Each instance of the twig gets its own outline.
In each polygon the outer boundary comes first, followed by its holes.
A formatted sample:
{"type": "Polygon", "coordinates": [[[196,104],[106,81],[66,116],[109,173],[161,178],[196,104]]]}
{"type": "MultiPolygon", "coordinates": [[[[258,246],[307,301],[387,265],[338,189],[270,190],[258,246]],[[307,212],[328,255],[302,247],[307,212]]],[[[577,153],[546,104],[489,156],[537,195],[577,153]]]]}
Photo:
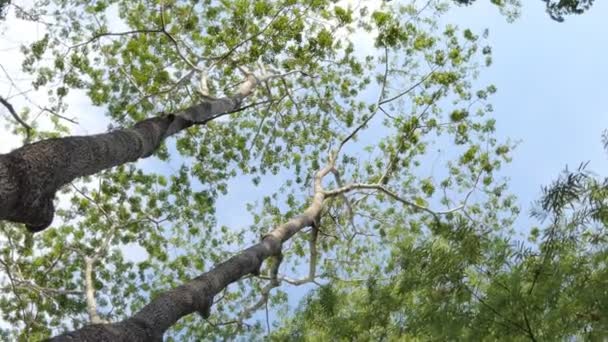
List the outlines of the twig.
{"type": "Polygon", "coordinates": [[[419,86],[430,77],[432,76],[437,68],[433,69],[432,69],[430,73],[429,73],[425,76],[419,81],[404,91],[388,99],[380,101],[378,105],[380,106],[387,103],[391,102],[407,94],[419,86]]]}
{"type": "Polygon", "coordinates": [[[460,205],[460,206],[443,211],[435,211],[425,206],[423,206],[401,197],[394,192],[384,186],[385,185],[377,184],[354,183],[346,186],[325,192],[326,197],[331,197],[339,195],[352,190],[359,189],[375,190],[379,191],[400,202],[406,205],[422,211],[424,211],[434,216],[435,220],[439,222],[439,215],[445,215],[463,209],[465,205],[460,205]]]}
{"type": "Polygon", "coordinates": [[[134,30],[122,32],[106,32],[97,34],[85,41],[68,47],[69,50],[83,46],[93,42],[103,37],[116,36],[122,36],[135,34],[139,34],[146,33],[144,34],[155,33],[160,33],[164,32],[160,29],[153,29],[155,30],[147,29],[141,29],[137,30],[134,30]]]}
{"type": "Polygon", "coordinates": [[[532,330],[527,314],[525,308],[523,312],[524,318],[524,319],[528,332],[530,339],[534,342],[538,341],[537,340],[532,330]]]}
{"type": "Polygon", "coordinates": [[[161,24],[161,28],[160,32],[161,32],[168,37],[175,47],[177,53],[180,58],[188,65],[194,70],[198,72],[203,72],[203,70],[202,69],[198,67],[182,54],[179,44],[175,38],[166,30],[166,26],[164,16],[164,7],[161,3],[160,12],[161,24]]]}
{"type": "Polygon", "coordinates": [[[217,59],[216,65],[220,63],[226,59],[240,47],[264,33],[271,25],[282,12],[287,7],[285,6],[280,9],[277,12],[270,20],[267,25],[258,32],[248,37],[244,40],[238,43],[231,48],[225,53],[219,57],[214,59],[217,59]]]}
{"type": "Polygon", "coordinates": [[[7,109],[14,119],[21,125],[25,128],[26,132],[26,143],[30,141],[32,128],[26,122],[21,119],[14,109],[11,103],[10,103],[2,97],[0,95],[0,103],[2,103],[7,109]]]}

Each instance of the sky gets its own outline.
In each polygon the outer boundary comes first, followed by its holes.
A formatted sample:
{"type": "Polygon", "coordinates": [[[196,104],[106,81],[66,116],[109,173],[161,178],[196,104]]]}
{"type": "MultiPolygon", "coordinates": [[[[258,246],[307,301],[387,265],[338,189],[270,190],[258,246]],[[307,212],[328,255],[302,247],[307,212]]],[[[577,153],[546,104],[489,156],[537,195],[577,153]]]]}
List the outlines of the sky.
{"type": "MultiPolygon", "coordinates": [[[[493,64],[488,68],[482,68],[478,82],[482,84],[494,84],[499,90],[490,99],[495,111],[491,114],[497,121],[497,138],[518,141],[518,146],[512,154],[514,160],[503,167],[502,175],[510,179],[509,185],[511,192],[517,196],[522,210],[516,223],[520,232],[527,232],[531,226],[537,223],[528,217],[532,202],[538,199],[541,193],[541,186],[550,184],[565,167],[575,168],[582,162],[590,161],[588,169],[602,176],[608,175],[608,154],[604,151],[601,139],[602,130],[608,129],[608,108],[602,100],[608,90],[608,68],[603,57],[608,55],[608,22],[604,19],[608,9],[608,2],[597,2],[585,15],[568,17],[562,24],[551,20],[545,11],[543,1],[529,1],[523,3],[520,17],[510,24],[489,1],[477,1],[473,6],[453,8],[445,17],[445,22],[456,23],[461,29],[468,28],[479,33],[488,28],[490,33],[488,41],[492,48],[493,64]]],[[[249,182],[240,182],[239,187],[231,187],[231,193],[218,200],[218,208],[225,206],[235,208],[260,198],[260,187],[255,187],[249,182]]],[[[247,217],[231,215],[220,210],[218,220],[232,226],[247,224],[247,217]]],[[[273,189],[281,184],[281,180],[267,177],[265,185],[273,189]]]]}
{"type": "MultiPolygon", "coordinates": [[[[513,161],[504,167],[503,175],[509,178],[511,192],[517,195],[523,211],[517,223],[522,226],[521,231],[527,231],[526,227],[534,223],[527,216],[531,202],[538,198],[541,186],[549,184],[565,166],[576,167],[582,162],[590,161],[589,169],[601,176],[608,175],[608,156],[601,143],[601,132],[608,127],[608,108],[604,102],[607,91],[608,67],[604,61],[608,53],[608,23],[605,19],[608,12],[608,2],[596,1],[592,9],[583,15],[568,17],[564,23],[553,22],[544,11],[544,3],[539,0],[524,0],[521,17],[511,24],[489,2],[479,0],[474,6],[450,10],[445,20],[457,23],[459,27],[479,32],[488,27],[490,33],[489,42],[493,51],[493,66],[482,70],[479,83],[493,83],[499,89],[491,101],[495,109],[498,137],[509,138],[520,142],[513,156],[513,161]]],[[[20,56],[18,47],[22,39],[32,40],[41,37],[41,28],[36,25],[19,22],[7,22],[0,37],[0,63],[12,75],[19,75],[20,56]]],[[[259,191],[251,182],[243,182],[237,186],[231,186],[229,195],[218,199],[218,223],[230,226],[245,226],[251,223],[248,215],[234,215],[235,212],[245,212],[245,204],[261,198],[259,191]]],[[[71,106],[69,112],[78,117],[80,124],[74,127],[74,134],[91,134],[105,131],[107,121],[103,117],[103,109],[95,108],[80,92],[70,95],[71,106]]],[[[0,125],[0,153],[5,153],[18,146],[20,142],[0,125]]],[[[0,69],[0,95],[5,96],[16,93],[0,69]]],[[[266,178],[265,183],[270,187],[281,184],[283,180],[266,178]]],[[[27,104],[23,98],[14,98],[13,103],[17,109],[27,104]]],[[[22,90],[27,89],[28,80],[13,76],[22,86],[22,90]]],[[[38,100],[45,98],[43,91],[30,96],[38,100]]],[[[8,116],[4,108],[0,108],[0,122],[8,116]]],[[[141,251],[130,250],[135,259],[142,258],[141,251]]]]}
{"type": "Polygon", "coordinates": [[[521,17],[511,24],[505,21],[488,1],[478,1],[473,7],[456,9],[447,15],[462,27],[470,27],[478,32],[489,27],[489,39],[493,54],[493,65],[480,74],[480,81],[496,84],[498,91],[492,98],[499,137],[508,137],[521,142],[513,154],[513,162],[505,167],[504,174],[509,177],[511,190],[518,198],[523,210],[518,224],[525,224],[530,203],[540,196],[540,186],[549,184],[565,166],[576,167],[582,162],[590,161],[589,169],[602,176],[608,175],[608,159],[601,142],[602,131],[608,127],[608,109],[604,103],[607,90],[608,69],[604,56],[608,55],[608,2],[597,1],[591,10],[583,15],[568,17],[564,23],[555,22],[546,15],[543,1],[525,0],[523,4],[521,17]]]}
{"type": "MultiPolygon", "coordinates": [[[[527,0],[523,4],[521,17],[510,24],[489,1],[477,1],[476,5],[450,10],[444,21],[458,24],[461,29],[469,28],[478,33],[489,28],[489,43],[492,47],[493,65],[489,68],[482,68],[478,82],[482,84],[494,84],[499,90],[490,100],[494,107],[493,117],[497,120],[497,138],[518,141],[512,162],[503,166],[502,175],[508,178],[510,191],[517,196],[522,212],[514,224],[518,237],[524,239],[530,228],[540,223],[528,216],[533,201],[539,198],[542,186],[551,183],[566,166],[573,168],[583,162],[590,161],[588,169],[602,176],[608,175],[608,154],[604,151],[601,139],[603,130],[608,128],[608,108],[602,100],[608,90],[608,67],[602,57],[608,55],[608,23],[605,19],[608,3],[597,3],[589,12],[581,16],[569,17],[563,24],[551,20],[544,10],[543,2],[527,0]]],[[[237,209],[245,203],[261,198],[260,187],[255,187],[249,182],[240,182],[237,187],[231,186],[231,193],[217,201],[218,208],[228,207],[237,209]]],[[[232,216],[232,210],[224,212],[218,209],[218,220],[230,226],[246,226],[249,222],[248,215],[232,216]]],[[[295,306],[311,286],[302,288],[284,288],[290,295],[290,305],[295,306]]],[[[276,189],[281,183],[280,179],[265,177],[265,186],[276,189]]],[[[307,275],[303,266],[298,277],[307,275]]]]}

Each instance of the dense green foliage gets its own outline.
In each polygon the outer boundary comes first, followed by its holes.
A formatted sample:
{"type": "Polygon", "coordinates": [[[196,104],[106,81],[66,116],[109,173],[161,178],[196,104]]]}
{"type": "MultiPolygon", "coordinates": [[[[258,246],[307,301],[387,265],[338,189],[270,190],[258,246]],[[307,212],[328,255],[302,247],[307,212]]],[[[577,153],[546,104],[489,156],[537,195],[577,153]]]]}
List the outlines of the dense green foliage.
{"type": "Polygon", "coordinates": [[[450,229],[448,234],[428,238],[396,226],[401,239],[392,241],[388,266],[360,282],[336,282],[322,286],[303,301],[296,315],[273,335],[273,340],[295,341],[300,340],[350,340],[354,338],[366,340],[565,340],[600,340],[608,335],[608,321],[603,313],[608,304],[608,294],[604,286],[608,283],[606,237],[608,180],[594,178],[582,168],[572,172],[566,170],[555,183],[545,188],[534,215],[546,222],[545,228],[532,228],[528,241],[517,242],[506,238],[485,236],[474,239],[465,233],[472,228],[468,222],[450,229]]]}
{"type": "MultiPolygon", "coordinates": [[[[157,1],[107,0],[56,0],[32,6],[29,18],[47,22],[45,37],[24,48],[23,70],[34,78],[33,85],[49,91],[49,126],[31,119],[35,139],[67,135],[72,124],[60,116],[66,111],[70,92],[83,91],[94,105],[104,108],[113,128],[189,106],[204,97],[228,94],[242,81],[241,67],[256,70],[263,65],[285,75],[265,84],[247,101],[245,110],[190,130],[165,144],[153,158],[115,168],[69,185],[60,196],[57,218],[52,228],[32,236],[16,225],[1,222],[0,266],[4,274],[0,299],[1,318],[11,326],[0,331],[7,339],[36,340],[90,323],[84,291],[93,289],[100,318],[114,322],[132,314],[157,294],[206,271],[289,218],[299,214],[309,201],[312,175],[327,161],[328,152],[340,147],[335,180],[325,181],[328,189],[356,183],[382,186],[387,192],[357,189],[329,200],[320,221],[315,256],[310,251],[308,229],[284,245],[280,286],[260,306],[257,298],[269,282],[266,269],[231,286],[216,301],[209,321],[193,315],[179,321],[168,334],[168,340],[225,339],[240,334],[259,339],[267,328],[251,313],[268,306],[284,319],[273,338],[284,340],[412,338],[427,339],[525,338],[549,339],[571,336],[606,336],[606,322],[600,312],[607,306],[604,240],[606,185],[587,176],[566,176],[550,188],[540,206],[550,220],[545,229],[533,229],[528,242],[513,246],[513,221],[520,209],[497,172],[510,158],[513,144],[496,139],[490,99],[497,87],[476,82],[477,73],[492,64],[491,47],[486,44],[487,33],[438,23],[453,2],[364,2],[356,4],[319,0],[157,1]],[[289,275],[307,273],[312,258],[316,275],[306,283],[323,285],[305,298],[294,318],[288,317],[289,275]],[[247,214],[242,213],[241,188],[260,192],[247,214]],[[85,261],[94,259],[93,287],[84,284],[85,261]],[[229,225],[217,218],[224,212],[248,221],[229,225]],[[208,76],[209,95],[197,91],[202,74],[208,76]],[[239,202],[238,208],[216,206],[224,198],[239,202]]],[[[516,2],[496,3],[509,13],[516,13],[516,2]]],[[[24,129],[14,124],[14,133],[24,135],[24,129]]],[[[32,115],[25,109],[20,114],[28,121],[32,115]]]]}

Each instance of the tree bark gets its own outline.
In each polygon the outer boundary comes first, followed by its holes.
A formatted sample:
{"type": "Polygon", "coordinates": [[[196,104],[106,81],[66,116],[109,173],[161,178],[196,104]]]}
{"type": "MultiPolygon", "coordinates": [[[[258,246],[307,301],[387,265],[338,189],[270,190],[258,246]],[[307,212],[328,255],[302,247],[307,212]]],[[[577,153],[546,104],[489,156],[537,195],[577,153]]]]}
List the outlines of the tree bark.
{"type": "Polygon", "coordinates": [[[53,200],[59,188],[77,178],[94,174],[102,170],[150,156],[167,137],[196,124],[203,124],[226,113],[237,111],[241,106],[243,99],[252,93],[259,80],[252,75],[248,75],[236,94],[229,97],[208,100],[179,112],[143,120],[132,127],[101,134],[88,136],[73,136],[62,138],[45,140],[26,145],[7,154],[0,155],[0,220],[6,220],[25,224],[30,231],[35,232],[43,230],[51,224],[54,216],[53,200]]]}
{"type": "Polygon", "coordinates": [[[94,263],[96,262],[95,258],[85,257],[85,295],[86,299],[87,311],[91,323],[95,324],[108,323],[99,316],[97,309],[97,302],[95,298],[95,286],[93,280],[93,273],[94,263]]]}
{"type": "Polygon", "coordinates": [[[316,224],[320,216],[326,196],[321,186],[321,180],[329,171],[331,167],[329,166],[318,172],[315,178],[315,192],[310,206],[300,215],[277,227],[264,237],[261,242],[246,249],[224,262],[215,266],[212,270],[201,275],[182,285],[161,294],[133,316],[120,322],[109,324],[94,324],[55,337],[49,340],[53,342],[76,341],[110,341],[115,342],[162,341],[164,333],[181,318],[192,313],[197,312],[205,318],[209,316],[214,297],[230,284],[249,274],[258,274],[264,260],[281,253],[282,244],[302,229],[316,224]]]}

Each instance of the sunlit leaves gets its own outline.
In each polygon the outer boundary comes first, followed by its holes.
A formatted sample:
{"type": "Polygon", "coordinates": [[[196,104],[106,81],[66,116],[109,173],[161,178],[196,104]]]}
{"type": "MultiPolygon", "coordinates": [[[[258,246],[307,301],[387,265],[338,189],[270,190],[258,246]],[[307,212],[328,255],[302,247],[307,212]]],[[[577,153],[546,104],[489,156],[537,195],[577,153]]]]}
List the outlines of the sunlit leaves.
{"type": "MultiPolygon", "coordinates": [[[[420,311],[421,326],[450,294],[463,301],[469,294],[459,284],[489,249],[484,235],[509,223],[515,210],[496,172],[512,146],[493,139],[494,121],[486,116],[492,109],[487,102],[496,88],[479,86],[474,79],[479,65],[492,51],[481,47],[486,36],[440,24],[436,19],[446,8],[412,3],[381,4],[359,9],[322,0],[300,1],[243,0],[195,2],[75,1],[63,4],[66,10],[56,13],[57,27],[52,27],[48,40],[31,48],[28,69],[42,84],[61,79],[60,97],[73,88],[83,88],[94,104],[105,107],[113,126],[130,124],[147,117],[178,111],[204,99],[197,89],[201,69],[208,70],[210,96],[219,97],[235,92],[243,77],[239,67],[257,70],[262,65],[288,75],[261,85],[243,104],[254,106],[193,128],[168,141],[155,158],[113,169],[70,187],[69,200],[59,215],[63,222],[33,242],[35,248],[23,248],[26,256],[65,249],[60,261],[61,275],[50,274],[56,282],[66,278],[81,285],[83,255],[97,254],[95,279],[101,314],[115,321],[140,308],[152,296],[210,268],[287,219],[299,214],[308,205],[312,175],[326,163],[328,153],[347,141],[336,166],[344,183],[379,182],[407,199],[401,202],[386,194],[357,193],[329,201],[320,219],[318,275],[327,283],[343,278],[369,278],[388,272],[409,272],[394,290],[370,279],[361,295],[372,309],[339,333],[372,331],[370,338],[379,337],[390,319],[382,308],[390,302],[394,291],[421,290],[420,294],[409,293],[405,305],[424,297],[437,300],[420,311]],[[259,204],[249,206],[252,222],[228,227],[214,220],[220,210],[241,216],[242,206],[216,207],[223,195],[240,193],[239,182],[257,184],[259,204]],[[383,327],[370,324],[376,316],[383,327]],[[432,210],[445,211],[438,219],[432,210]],[[114,10],[122,20],[110,16],[114,10]],[[480,224],[467,224],[465,218],[480,224]]],[[[217,322],[234,318],[258,293],[264,279],[251,278],[230,287],[214,307],[217,322]]],[[[187,317],[169,334],[189,339],[218,338],[235,332],[238,327],[209,324],[187,317]]],[[[280,272],[297,272],[309,261],[308,230],[295,236],[284,248],[285,264],[280,272]]],[[[320,310],[330,318],[341,311],[340,286],[321,289],[320,310]]],[[[430,323],[443,332],[439,321],[456,324],[452,316],[460,309],[455,304],[430,323]]],[[[272,296],[271,304],[281,305],[286,299],[284,295],[272,296]]],[[[325,179],[324,187],[339,187],[337,179],[325,179]]]]}

